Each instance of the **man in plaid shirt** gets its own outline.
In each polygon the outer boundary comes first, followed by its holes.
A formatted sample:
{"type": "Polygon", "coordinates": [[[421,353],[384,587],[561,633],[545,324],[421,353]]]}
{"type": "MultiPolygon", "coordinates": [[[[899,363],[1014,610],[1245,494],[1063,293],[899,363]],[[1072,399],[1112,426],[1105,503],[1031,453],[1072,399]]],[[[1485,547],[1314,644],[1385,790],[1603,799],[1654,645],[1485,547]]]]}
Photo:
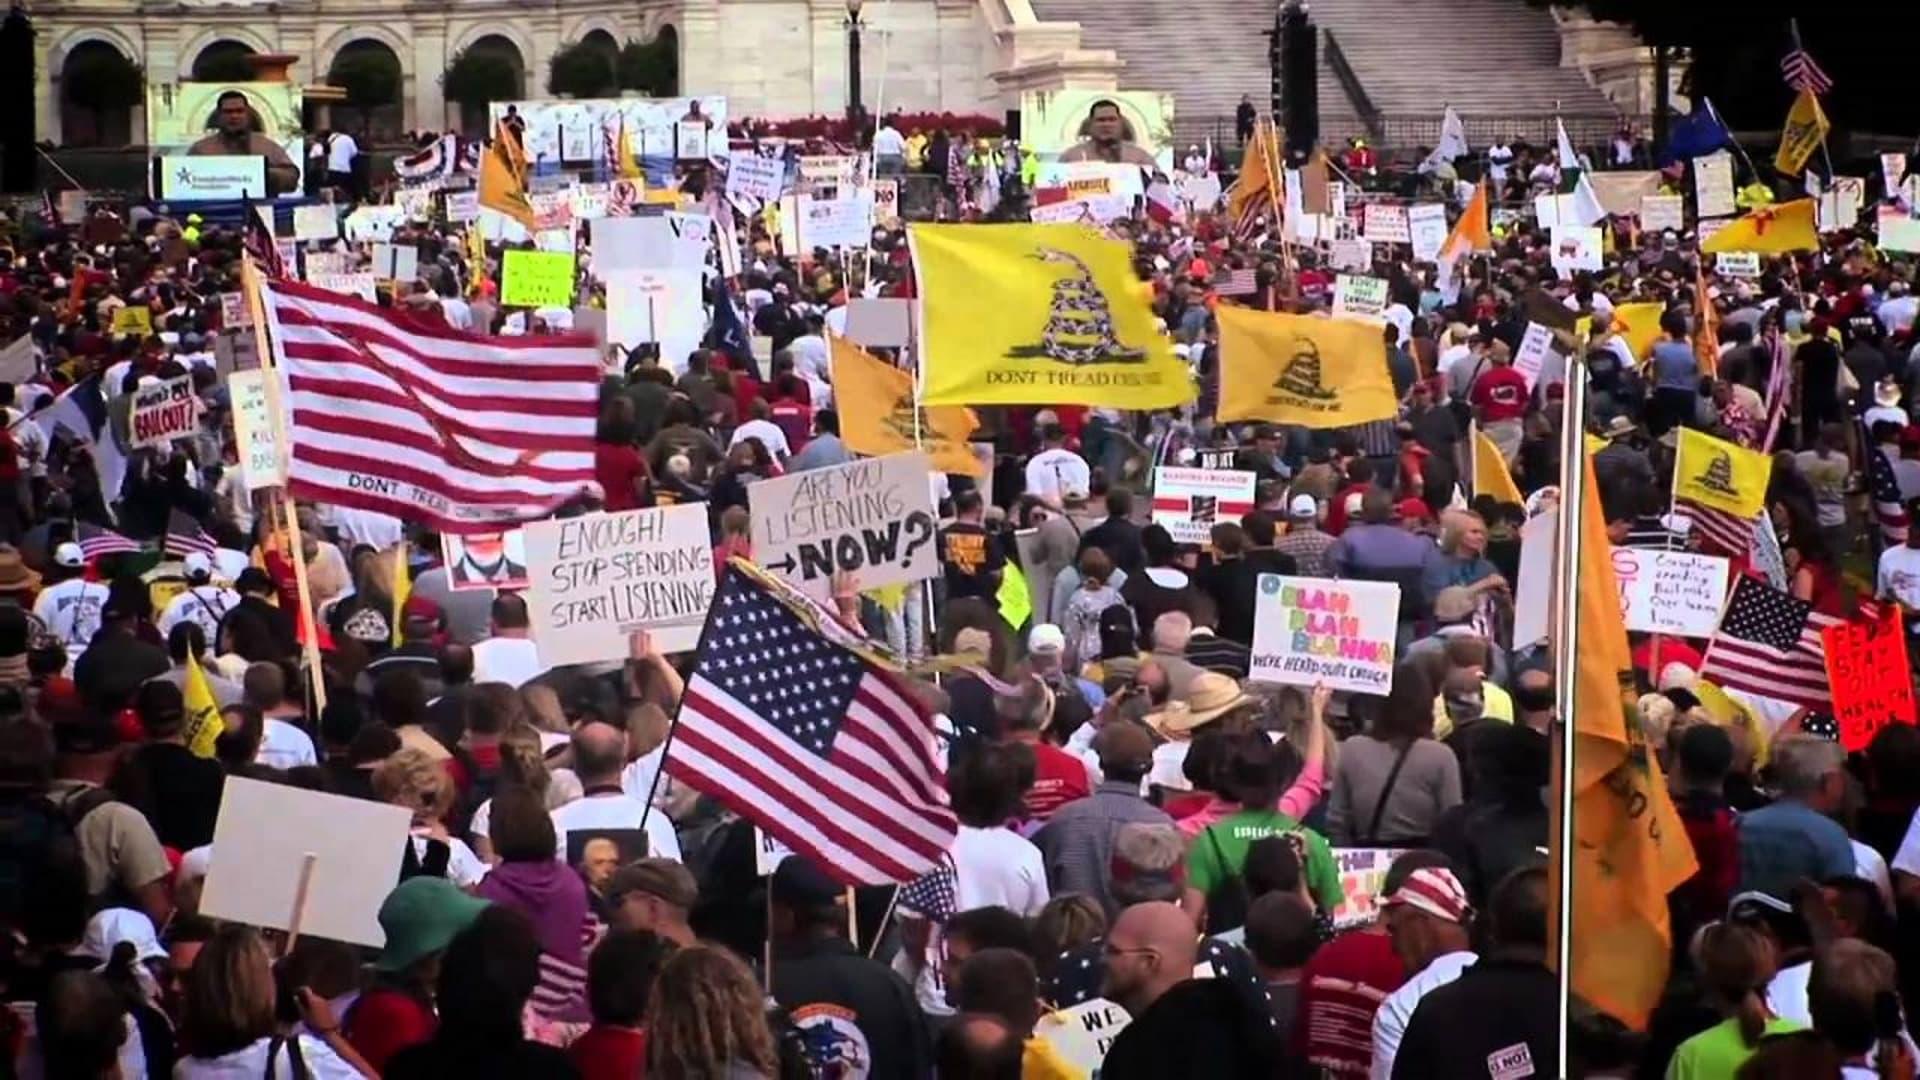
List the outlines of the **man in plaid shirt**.
{"type": "Polygon", "coordinates": [[[1300,493],[1291,497],[1288,510],[1289,527],[1287,532],[1275,540],[1274,548],[1278,553],[1292,557],[1297,565],[1297,571],[1301,576],[1320,577],[1331,576],[1324,556],[1336,538],[1318,528],[1319,506],[1312,494],[1300,493]]]}

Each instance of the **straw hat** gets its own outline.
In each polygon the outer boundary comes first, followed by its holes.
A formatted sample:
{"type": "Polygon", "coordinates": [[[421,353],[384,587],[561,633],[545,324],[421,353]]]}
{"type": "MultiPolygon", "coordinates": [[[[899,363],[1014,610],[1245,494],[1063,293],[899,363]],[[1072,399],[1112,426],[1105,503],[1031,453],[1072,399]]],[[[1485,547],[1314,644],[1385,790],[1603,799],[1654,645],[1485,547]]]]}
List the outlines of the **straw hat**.
{"type": "Polygon", "coordinates": [[[1214,672],[1202,672],[1193,678],[1185,701],[1171,702],[1163,709],[1145,717],[1146,723],[1157,733],[1169,739],[1180,737],[1221,717],[1253,700],[1232,677],[1214,672]]]}
{"type": "Polygon", "coordinates": [[[41,581],[41,576],[26,566],[18,550],[10,546],[0,547],[0,591],[30,590],[38,587],[41,581]]]}

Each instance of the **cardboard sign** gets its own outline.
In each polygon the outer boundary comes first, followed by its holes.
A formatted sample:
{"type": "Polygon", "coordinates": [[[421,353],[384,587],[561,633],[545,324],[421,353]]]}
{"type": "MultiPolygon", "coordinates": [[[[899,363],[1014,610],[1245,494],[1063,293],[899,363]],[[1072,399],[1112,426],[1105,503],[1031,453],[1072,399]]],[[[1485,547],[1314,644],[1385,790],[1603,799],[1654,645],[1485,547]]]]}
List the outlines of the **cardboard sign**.
{"type": "Polygon", "coordinates": [[[1880,620],[1844,623],[1821,630],[1836,720],[1843,747],[1850,752],[1864,750],[1880,728],[1892,723],[1914,723],[1916,704],[1900,609],[1889,604],[1880,620]]]}
{"type": "Polygon", "coordinates": [[[1627,628],[1632,631],[1700,638],[1710,638],[1717,627],[1727,592],[1728,560],[1722,557],[1645,548],[1615,547],[1611,555],[1627,628]]]}
{"type": "Polygon", "coordinates": [[[133,336],[145,338],[153,334],[152,312],[147,306],[129,304],[115,310],[110,332],[115,336],[133,336]]]}
{"type": "Polygon", "coordinates": [[[1737,210],[1732,177],[1732,156],[1725,151],[1717,151],[1709,156],[1693,158],[1696,208],[1700,217],[1720,217],[1734,214],[1737,210]]]}
{"type": "Polygon", "coordinates": [[[215,200],[238,201],[244,198],[263,199],[267,197],[264,157],[255,155],[196,155],[162,157],[160,169],[160,196],[166,200],[195,201],[215,200]]]}
{"type": "Polygon", "coordinates": [[[1421,261],[1432,261],[1436,260],[1449,232],[1445,206],[1438,203],[1423,203],[1412,206],[1407,213],[1414,258],[1421,261]]]}
{"type": "Polygon", "coordinates": [[[1333,313],[1338,317],[1357,317],[1379,318],[1388,305],[1388,283],[1386,279],[1360,275],[1339,274],[1336,278],[1333,313]]]}
{"type": "Polygon", "coordinates": [[[245,294],[237,292],[220,294],[222,328],[232,329],[252,327],[251,313],[245,294]]]}
{"type": "Polygon", "coordinates": [[[760,156],[757,152],[749,150],[730,154],[726,191],[728,196],[745,196],[766,201],[779,199],[784,179],[784,163],[778,159],[760,156]]]}
{"type": "Polygon", "coordinates": [[[38,373],[38,356],[31,335],[22,335],[0,351],[0,382],[16,385],[32,380],[38,373]]]}
{"type": "Polygon", "coordinates": [[[891,228],[898,227],[900,222],[899,203],[899,179],[876,179],[871,186],[873,201],[873,218],[875,223],[891,228]]]}
{"type": "Polygon", "coordinates": [[[374,245],[372,272],[377,279],[398,282],[412,282],[418,278],[418,250],[415,246],[381,243],[374,245]]]}
{"type": "Polygon", "coordinates": [[[1715,268],[1717,273],[1729,277],[1749,279],[1758,279],[1761,274],[1761,258],[1758,252],[1718,252],[1716,256],[1715,268]]]}
{"type": "Polygon", "coordinates": [[[815,597],[828,596],[831,576],[843,570],[852,574],[861,589],[924,580],[940,573],[935,534],[936,519],[927,477],[934,471],[925,453],[907,452],[755,482],[748,487],[754,560],[815,597]]]}
{"type": "Polygon", "coordinates": [[[516,250],[505,251],[503,258],[502,304],[511,306],[572,308],[575,280],[575,257],[570,253],[516,250]]]}
{"type": "Polygon", "coordinates": [[[1382,203],[1367,203],[1364,208],[1364,220],[1362,237],[1370,243],[1411,243],[1411,234],[1407,207],[1382,203]]]}
{"type": "Polygon", "coordinates": [[[1107,1054],[1118,1035],[1130,1023],[1131,1017],[1121,1005],[1103,997],[1042,1015],[1034,1027],[1034,1037],[1046,1041],[1061,1059],[1086,1076],[1098,1076],[1107,1054]]]}
{"type": "Polygon", "coordinates": [[[132,396],[130,422],[130,445],[136,449],[166,445],[176,438],[194,433],[197,428],[201,405],[192,388],[190,376],[183,375],[135,390],[132,396]]]}
{"type": "Polygon", "coordinates": [[[853,298],[847,305],[846,335],[849,339],[867,347],[900,348],[909,343],[912,301],[898,298],[853,298]]]}
{"type": "Polygon", "coordinates": [[[1210,542],[1212,526],[1220,522],[1235,522],[1254,509],[1256,474],[1252,472],[1175,467],[1161,467],[1155,469],[1151,521],[1165,527],[1176,542],[1205,545],[1210,542]]]}
{"type": "Polygon", "coordinates": [[[307,281],[314,286],[350,296],[354,296],[369,303],[377,302],[377,280],[371,271],[362,271],[342,273],[334,272],[311,272],[307,273],[307,281]]]}
{"type": "Polygon", "coordinates": [[[1554,333],[1551,328],[1539,323],[1528,322],[1520,347],[1514,358],[1514,368],[1525,378],[1529,393],[1534,389],[1546,367],[1548,359],[1553,353],[1554,333]]]}
{"type": "Polygon", "coordinates": [[[1556,271],[1563,277],[1571,277],[1574,272],[1582,270],[1597,272],[1603,268],[1603,251],[1604,243],[1600,227],[1569,225],[1554,225],[1551,230],[1551,262],[1556,271]]]}
{"type": "Polygon", "coordinates": [[[694,648],[716,585],[705,503],[685,504],[530,523],[524,527],[529,584],[526,600],[541,661],[552,666],[623,659],[628,655],[628,634],[647,629],[662,654],[694,648]]]}
{"type": "Polygon", "coordinates": [[[443,565],[447,567],[450,588],[454,591],[488,591],[525,589],[529,583],[525,535],[524,529],[517,528],[501,533],[481,533],[462,535],[442,534],[443,565]]]}
{"type": "Polygon", "coordinates": [[[1387,871],[1395,860],[1404,853],[1406,849],[1372,848],[1336,848],[1332,850],[1344,897],[1331,914],[1335,929],[1343,930],[1369,925],[1378,920],[1379,904],[1387,871]]]}
{"type": "Polygon", "coordinates": [[[1363,272],[1370,270],[1372,266],[1372,245],[1364,240],[1341,239],[1332,241],[1329,251],[1329,260],[1332,266],[1338,270],[1351,270],[1363,272]]]}
{"type": "Polygon", "coordinates": [[[871,241],[873,202],[869,195],[857,195],[829,200],[817,200],[810,196],[801,196],[798,205],[798,215],[795,225],[801,253],[817,248],[865,248],[871,241]]]}
{"type": "Polygon", "coordinates": [[[1640,202],[1640,227],[1645,232],[1672,230],[1676,232],[1684,230],[1684,196],[1674,195],[1644,195],[1640,202]]]}
{"type": "Polygon", "coordinates": [[[1310,687],[1323,681],[1330,689],[1384,695],[1391,687],[1400,592],[1398,584],[1260,574],[1250,678],[1259,681],[1310,687]]]}
{"type": "Polygon", "coordinates": [[[1883,250],[1910,253],[1920,252],[1920,220],[1897,212],[1892,214],[1882,213],[1877,217],[1879,245],[1883,250]]]}
{"type": "Polygon", "coordinates": [[[405,807],[231,776],[224,785],[200,911],[210,917],[271,929],[288,930],[307,856],[314,856],[300,933],[378,949],[386,943],[376,915],[397,883],[411,824],[411,812],[405,807]]]}
{"type": "Polygon", "coordinates": [[[784,860],[794,852],[789,847],[757,826],[753,826],[755,841],[755,867],[756,877],[770,877],[784,860]]]}
{"type": "MultiPolygon", "coordinates": [[[[243,480],[248,491],[286,483],[286,449],[283,438],[284,425],[277,422],[273,412],[273,400],[267,380],[273,373],[257,369],[234,372],[227,377],[234,430],[243,480]]],[[[279,400],[285,401],[284,391],[279,400]]]]}
{"type": "Polygon", "coordinates": [[[329,241],[339,238],[339,219],[335,207],[330,204],[314,204],[294,207],[292,214],[293,236],[298,241],[329,241]]]}

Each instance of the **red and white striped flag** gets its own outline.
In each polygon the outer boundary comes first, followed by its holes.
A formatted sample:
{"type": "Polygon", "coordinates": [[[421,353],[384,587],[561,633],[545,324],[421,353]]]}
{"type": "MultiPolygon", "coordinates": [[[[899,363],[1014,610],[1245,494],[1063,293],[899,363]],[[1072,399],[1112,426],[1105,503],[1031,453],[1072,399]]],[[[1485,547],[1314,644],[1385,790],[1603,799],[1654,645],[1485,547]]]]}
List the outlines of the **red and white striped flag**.
{"type": "Polygon", "coordinates": [[[92,560],[106,555],[138,553],[146,549],[144,545],[114,531],[84,522],[77,524],[77,542],[85,559],[92,560]]]}
{"type": "Polygon", "coordinates": [[[1753,541],[1753,520],[1676,495],[1673,501],[1674,512],[1688,517],[1692,524],[1692,533],[1699,538],[1698,546],[1702,553],[1742,559],[1749,555],[1753,541]]]}
{"type": "Polygon", "coordinates": [[[1719,627],[1710,642],[1700,675],[1726,690],[1736,690],[1810,708],[1821,708],[1831,697],[1820,629],[1842,621],[1812,612],[1810,604],[1744,574],[1737,580],[1719,627]]]}
{"type": "Polygon", "coordinates": [[[276,358],[288,375],[291,391],[291,456],[288,487],[297,496],[423,522],[445,533],[486,532],[547,515],[576,496],[593,480],[595,431],[601,366],[590,335],[479,338],[332,292],[293,282],[270,282],[262,290],[276,358]]]}
{"type": "Polygon", "coordinates": [[[211,557],[217,550],[218,545],[214,539],[206,533],[199,523],[179,509],[173,509],[170,514],[163,545],[164,554],[181,558],[197,553],[211,557]]]}

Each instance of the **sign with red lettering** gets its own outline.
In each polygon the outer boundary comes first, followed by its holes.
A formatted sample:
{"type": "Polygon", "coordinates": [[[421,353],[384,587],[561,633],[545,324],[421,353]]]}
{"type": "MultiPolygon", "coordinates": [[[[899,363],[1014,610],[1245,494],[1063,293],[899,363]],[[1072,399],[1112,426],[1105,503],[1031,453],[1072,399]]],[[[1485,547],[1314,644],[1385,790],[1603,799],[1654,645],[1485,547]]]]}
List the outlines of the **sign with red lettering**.
{"type": "Polygon", "coordinates": [[[182,376],[140,387],[134,391],[130,416],[130,443],[135,449],[167,445],[174,439],[195,433],[200,413],[200,403],[192,388],[191,376],[182,376]]]}
{"type": "Polygon", "coordinates": [[[1891,605],[1878,620],[1845,623],[1823,629],[1822,636],[1836,722],[1844,748],[1851,752],[1865,749],[1879,729],[1891,723],[1914,724],[1916,704],[1900,611],[1891,605]]]}

